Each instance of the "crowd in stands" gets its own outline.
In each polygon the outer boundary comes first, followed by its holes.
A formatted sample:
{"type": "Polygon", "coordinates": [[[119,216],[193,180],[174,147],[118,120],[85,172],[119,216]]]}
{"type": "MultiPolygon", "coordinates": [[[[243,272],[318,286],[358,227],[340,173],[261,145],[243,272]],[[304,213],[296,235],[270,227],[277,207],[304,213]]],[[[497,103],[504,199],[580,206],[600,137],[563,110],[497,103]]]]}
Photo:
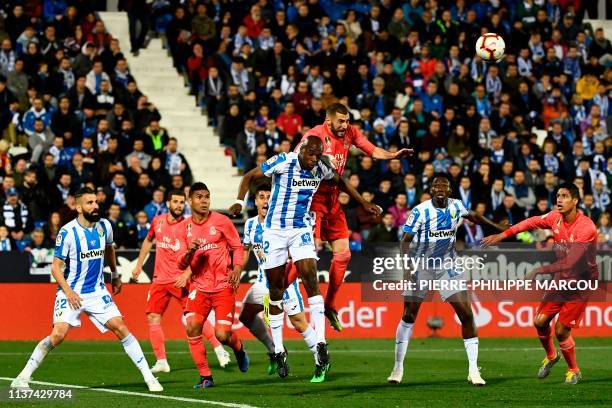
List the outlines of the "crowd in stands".
{"type": "MultiPolygon", "coordinates": [[[[197,0],[127,1],[121,3],[132,14],[129,21],[148,20],[138,37],[134,29],[132,52],[143,46],[142,34],[149,26],[162,35],[178,71],[184,75],[197,104],[206,109],[208,119],[241,173],[247,171],[277,153],[294,149],[303,134],[324,120],[326,107],[337,101],[349,106],[353,123],[377,145],[386,149],[414,148],[415,156],[405,160],[375,161],[355,150],[347,162],[346,178],[367,198],[386,210],[380,218],[365,213],[341,193],[354,250],[364,241],[381,242],[396,241],[410,209],[427,198],[433,175],[442,171],[450,177],[454,195],[468,207],[499,222],[517,223],[528,216],[543,214],[555,208],[554,187],[562,181],[573,181],[581,190],[581,210],[597,223],[600,242],[612,242],[611,210],[612,156],[610,93],[612,86],[612,46],[601,28],[584,24],[585,10],[593,18],[592,3],[578,0],[408,0],[352,1],[318,0],[201,1],[197,0]],[[506,41],[506,56],[497,63],[486,63],[474,55],[475,40],[484,32],[496,32],[506,41]],[[150,7],[134,15],[135,3],[150,7]]],[[[43,219],[52,239],[55,210],[62,219],[71,211],[70,191],[81,184],[93,182],[115,227],[125,226],[126,246],[132,245],[152,215],[163,210],[162,186],[182,187],[190,181],[189,167],[176,150],[176,143],[159,124],[159,113],[138,90],[117,43],[106,31],[86,1],[50,0],[42,1],[10,1],[4,7],[6,33],[0,54],[0,106],[5,143],[0,148],[3,177],[1,197],[6,215],[2,218],[11,239],[21,240],[43,219]],[[7,156],[8,146],[25,146],[24,156],[7,156]]],[[[491,231],[466,223],[459,228],[460,239],[470,246],[491,231]]],[[[524,242],[546,241],[546,233],[521,235],[524,242]]]]}
{"type": "MultiPolygon", "coordinates": [[[[207,108],[210,125],[216,127],[222,143],[234,153],[239,170],[247,171],[275,153],[292,150],[306,131],[323,122],[327,105],[339,101],[350,107],[352,122],[378,146],[391,150],[409,147],[417,150],[414,159],[377,162],[355,151],[345,174],[364,196],[387,210],[381,218],[364,213],[345,195],[341,196],[354,242],[397,240],[409,210],[425,198],[434,173],[449,173],[454,193],[467,207],[494,219],[514,224],[529,216],[542,214],[554,208],[554,187],[562,181],[572,181],[581,188],[581,210],[598,224],[602,243],[610,240],[610,185],[612,178],[610,95],[612,84],[612,47],[602,29],[582,23],[588,2],[553,0],[498,1],[434,0],[338,2],[321,0],[263,1],[248,2],[188,2],[174,7],[165,34],[176,68],[187,76],[197,103],[207,108]],[[485,63],[473,54],[476,37],[486,32],[498,33],[506,40],[506,57],[498,63],[485,63]]],[[[466,223],[458,234],[470,246],[490,231],[466,223]]],[[[529,242],[547,238],[539,233],[520,237],[529,242]]]]}
{"type": "Polygon", "coordinates": [[[95,11],[104,2],[59,0],[30,1],[10,0],[0,4],[0,251],[53,247],[59,228],[76,215],[74,193],[79,187],[88,186],[97,192],[101,215],[111,219],[118,247],[137,247],[146,234],[152,217],[165,211],[165,192],[173,188],[186,188],[192,181],[189,165],[178,149],[177,140],[160,125],[161,116],[156,107],[139,91],[136,81],[130,74],[121,44],[109,33],[95,11]]]}

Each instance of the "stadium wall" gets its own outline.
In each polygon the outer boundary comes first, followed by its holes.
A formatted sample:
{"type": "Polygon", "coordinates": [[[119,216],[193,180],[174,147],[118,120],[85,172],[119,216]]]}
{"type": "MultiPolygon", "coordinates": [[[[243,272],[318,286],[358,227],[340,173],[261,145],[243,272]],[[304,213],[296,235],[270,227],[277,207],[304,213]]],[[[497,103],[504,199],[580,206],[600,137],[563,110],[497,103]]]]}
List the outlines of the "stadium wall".
{"type": "MultiPolygon", "coordinates": [[[[57,285],[49,283],[2,283],[0,287],[0,308],[2,315],[0,322],[0,340],[37,340],[48,334],[51,328],[54,299],[57,285]]],[[[346,283],[340,292],[337,302],[340,318],[345,328],[340,334],[328,329],[328,338],[394,338],[398,320],[402,312],[402,304],[398,302],[361,302],[361,283],[346,283]]],[[[480,337],[533,337],[535,333],[531,325],[532,319],[537,306],[537,302],[475,302],[473,306],[480,337]]],[[[132,333],[143,340],[149,336],[144,310],[149,285],[137,284],[125,284],[121,293],[115,299],[132,333]]],[[[449,305],[439,302],[423,303],[414,332],[414,337],[426,337],[434,335],[427,323],[432,317],[440,317],[444,325],[434,334],[441,337],[460,337],[460,327],[449,305]]],[[[589,303],[582,326],[577,332],[578,336],[612,337],[612,302],[589,303]]],[[[185,339],[185,331],[180,320],[180,310],[176,302],[172,301],[163,321],[166,339],[185,339]]],[[[113,340],[112,334],[100,334],[86,316],[82,314],[82,328],[69,333],[70,340],[90,340],[94,339],[113,340]]],[[[241,301],[249,286],[242,284],[237,293],[236,312],[234,327],[242,338],[252,338],[236,317],[242,305],[241,301]]],[[[298,338],[298,334],[287,326],[285,335],[289,338],[298,338]]],[[[327,284],[322,284],[324,292],[327,284]]]]}

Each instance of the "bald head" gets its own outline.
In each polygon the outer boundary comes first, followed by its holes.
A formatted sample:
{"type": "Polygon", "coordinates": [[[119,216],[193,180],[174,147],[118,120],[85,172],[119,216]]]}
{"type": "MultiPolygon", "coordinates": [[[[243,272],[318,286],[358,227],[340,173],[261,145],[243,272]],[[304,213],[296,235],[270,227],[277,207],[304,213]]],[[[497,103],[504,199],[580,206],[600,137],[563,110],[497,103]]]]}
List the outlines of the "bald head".
{"type": "Polygon", "coordinates": [[[320,160],[323,153],[323,145],[322,141],[319,137],[315,136],[308,136],[302,144],[301,144],[299,152],[299,158],[301,167],[307,170],[311,170],[315,167],[317,162],[320,160]]]}

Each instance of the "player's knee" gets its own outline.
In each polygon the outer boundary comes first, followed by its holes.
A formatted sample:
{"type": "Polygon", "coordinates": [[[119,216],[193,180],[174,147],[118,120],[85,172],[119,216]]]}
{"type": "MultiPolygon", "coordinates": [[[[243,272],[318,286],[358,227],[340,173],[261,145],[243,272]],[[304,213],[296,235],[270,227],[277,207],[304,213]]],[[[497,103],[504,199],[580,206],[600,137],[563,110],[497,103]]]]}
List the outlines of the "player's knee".
{"type": "Polygon", "coordinates": [[[282,300],[284,290],[281,288],[274,287],[270,287],[269,290],[270,299],[273,300],[277,301],[278,300],[282,300]]]}
{"type": "Polygon", "coordinates": [[[150,325],[153,324],[157,324],[161,323],[161,315],[156,313],[148,313],[147,316],[147,320],[150,325]]]}
{"type": "Polygon", "coordinates": [[[351,257],[351,251],[348,249],[345,250],[337,253],[333,253],[333,262],[335,262],[348,265],[350,261],[351,257]]]}
{"type": "Polygon", "coordinates": [[[248,324],[252,321],[252,317],[250,313],[244,310],[243,310],[239,316],[239,320],[244,326],[248,327],[248,324]]]}
{"type": "Polygon", "coordinates": [[[49,337],[54,347],[56,347],[62,343],[65,338],[66,334],[65,332],[58,331],[54,331],[49,337]]]}
{"type": "Polygon", "coordinates": [[[549,323],[546,318],[546,317],[540,315],[536,315],[534,318],[533,323],[535,328],[538,329],[545,329],[548,327],[549,323]]]}
{"type": "Polygon", "coordinates": [[[215,336],[219,342],[224,343],[225,343],[230,340],[231,335],[231,331],[227,329],[223,328],[219,328],[221,329],[215,329],[215,336]]]}
{"type": "Polygon", "coordinates": [[[569,328],[564,325],[558,322],[555,326],[555,335],[558,341],[565,341],[569,336],[570,332],[570,328],[569,328]]]}

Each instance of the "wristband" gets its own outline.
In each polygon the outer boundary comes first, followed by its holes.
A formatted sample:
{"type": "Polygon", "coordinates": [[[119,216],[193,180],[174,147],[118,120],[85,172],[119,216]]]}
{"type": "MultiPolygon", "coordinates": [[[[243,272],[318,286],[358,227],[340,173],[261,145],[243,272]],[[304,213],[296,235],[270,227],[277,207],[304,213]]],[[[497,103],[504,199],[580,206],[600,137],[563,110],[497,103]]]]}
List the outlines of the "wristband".
{"type": "Polygon", "coordinates": [[[116,272],[112,272],[111,270],[111,278],[112,280],[117,278],[121,277],[121,274],[115,271],[116,272]]]}
{"type": "Polygon", "coordinates": [[[244,200],[236,199],[235,202],[235,204],[240,204],[242,208],[245,208],[246,206],[246,204],[244,200]]]}

